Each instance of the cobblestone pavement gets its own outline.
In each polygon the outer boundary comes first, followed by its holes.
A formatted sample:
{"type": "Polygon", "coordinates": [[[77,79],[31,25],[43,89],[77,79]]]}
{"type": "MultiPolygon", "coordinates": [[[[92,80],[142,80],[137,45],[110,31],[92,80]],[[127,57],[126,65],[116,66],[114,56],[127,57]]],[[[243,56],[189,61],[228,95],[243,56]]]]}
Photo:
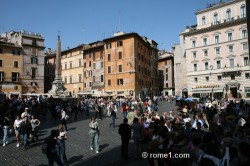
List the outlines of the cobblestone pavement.
{"type": "MultiPolygon", "coordinates": [[[[68,159],[69,165],[85,166],[106,165],[126,165],[130,166],[137,165],[147,165],[147,159],[136,160],[133,156],[134,156],[134,149],[132,139],[130,142],[129,149],[129,153],[130,159],[122,160],[120,156],[120,148],[121,142],[120,137],[118,133],[118,127],[114,128],[108,126],[111,121],[110,117],[106,117],[102,120],[98,121],[100,128],[100,137],[99,141],[100,147],[100,153],[96,155],[95,151],[91,151],[89,146],[90,140],[88,133],[89,129],[88,125],[90,121],[88,117],[83,117],[79,115],[77,121],[68,120],[68,139],[66,142],[66,154],[68,159]]],[[[14,133],[9,135],[9,144],[3,147],[1,143],[0,150],[0,166],[40,166],[47,165],[47,159],[45,155],[41,151],[41,146],[43,142],[43,139],[49,135],[51,130],[56,128],[59,121],[51,120],[49,115],[46,120],[42,120],[41,125],[41,129],[39,132],[39,141],[32,144],[30,146],[26,151],[23,146],[16,148],[16,140],[14,136],[14,133]]],[[[159,112],[160,114],[164,111],[170,112],[169,111],[175,108],[175,102],[159,102],[159,112]]],[[[119,111],[117,114],[116,125],[122,124],[122,116],[119,111]]],[[[93,109],[90,111],[90,117],[94,115],[93,109]]],[[[0,132],[1,138],[2,141],[2,132],[0,132]]]]}

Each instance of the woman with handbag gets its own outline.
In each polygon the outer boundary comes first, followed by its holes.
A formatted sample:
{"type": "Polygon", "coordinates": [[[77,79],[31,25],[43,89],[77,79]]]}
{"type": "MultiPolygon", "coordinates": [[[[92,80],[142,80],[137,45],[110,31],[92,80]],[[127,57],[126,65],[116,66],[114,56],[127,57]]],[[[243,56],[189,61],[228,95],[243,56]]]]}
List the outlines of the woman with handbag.
{"type": "Polygon", "coordinates": [[[96,153],[99,153],[99,145],[98,141],[100,132],[99,130],[99,126],[97,122],[93,116],[91,119],[91,121],[89,125],[90,129],[89,133],[91,140],[90,148],[92,151],[95,147],[96,153]]]}
{"type": "Polygon", "coordinates": [[[22,122],[23,122],[22,118],[21,120],[19,115],[18,114],[15,121],[14,122],[14,126],[13,124],[14,128],[17,141],[17,143],[16,147],[19,147],[20,145],[20,128],[22,122]]]}

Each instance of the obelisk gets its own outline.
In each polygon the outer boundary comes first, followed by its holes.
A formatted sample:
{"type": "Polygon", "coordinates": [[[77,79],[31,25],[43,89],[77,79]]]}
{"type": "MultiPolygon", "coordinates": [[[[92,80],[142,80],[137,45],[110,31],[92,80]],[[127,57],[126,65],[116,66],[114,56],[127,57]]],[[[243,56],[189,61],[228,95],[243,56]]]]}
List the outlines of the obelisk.
{"type": "Polygon", "coordinates": [[[60,35],[58,35],[57,47],[56,54],[56,59],[55,74],[55,78],[54,82],[55,81],[59,80],[62,81],[61,74],[61,44],[60,35]]]}
{"type": "Polygon", "coordinates": [[[61,74],[62,70],[61,72],[61,42],[60,37],[58,34],[57,48],[56,52],[56,56],[55,73],[55,78],[52,85],[52,89],[49,92],[50,95],[57,98],[62,98],[66,96],[67,95],[66,88],[64,86],[64,82],[62,81],[61,74]]]}

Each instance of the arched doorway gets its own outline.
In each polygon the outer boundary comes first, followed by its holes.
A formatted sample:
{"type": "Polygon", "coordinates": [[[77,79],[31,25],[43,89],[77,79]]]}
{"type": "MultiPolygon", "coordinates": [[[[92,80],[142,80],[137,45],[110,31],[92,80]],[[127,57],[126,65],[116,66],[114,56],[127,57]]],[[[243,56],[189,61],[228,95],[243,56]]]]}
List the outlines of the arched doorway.
{"type": "Polygon", "coordinates": [[[235,85],[231,85],[230,88],[230,92],[229,97],[232,98],[237,98],[238,97],[237,94],[237,86],[235,85]]]}
{"type": "Polygon", "coordinates": [[[189,89],[186,88],[182,89],[182,97],[186,98],[187,96],[188,98],[188,90],[189,89]]]}

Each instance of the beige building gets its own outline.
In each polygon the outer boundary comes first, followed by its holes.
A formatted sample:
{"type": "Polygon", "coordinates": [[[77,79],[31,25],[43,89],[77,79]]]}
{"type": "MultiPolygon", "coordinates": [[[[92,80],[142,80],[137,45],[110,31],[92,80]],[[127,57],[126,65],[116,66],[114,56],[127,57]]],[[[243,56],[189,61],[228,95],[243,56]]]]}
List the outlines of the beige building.
{"type": "Polygon", "coordinates": [[[12,43],[10,43],[6,42],[6,38],[1,38],[0,41],[0,100],[1,100],[6,97],[10,98],[14,97],[16,98],[21,97],[22,93],[22,80],[23,60],[23,54],[22,47],[19,46],[12,43]]]}
{"type": "Polygon", "coordinates": [[[104,44],[102,41],[98,41],[96,42],[90,43],[85,45],[83,48],[83,60],[84,66],[83,71],[84,75],[83,80],[84,78],[84,93],[87,94],[94,94],[97,96],[101,96],[99,95],[104,94],[104,44]]]}
{"type": "Polygon", "coordinates": [[[165,51],[159,53],[158,61],[159,79],[160,83],[162,83],[160,86],[162,95],[166,96],[170,96],[175,95],[174,70],[174,54],[170,52],[165,52],[165,51]]]}
{"type": "Polygon", "coordinates": [[[245,0],[231,0],[226,2],[219,2],[204,9],[196,12],[197,20],[197,25],[186,28],[185,32],[181,33],[181,42],[185,44],[185,51],[187,71],[187,86],[188,94],[196,97],[207,96],[218,98],[222,98],[226,96],[231,98],[244,97],[250,97],[250,85],[249,81],[250,77],[249,58],[248,33],[247,28],[246,9],[245,0]]]}
{"type": "Polygon", "coordinates": [[[25,94],[34,93],[39,94],[44,93],[44,43],[44,39],[42,35],[38,33],[34,33],[22,30],[22,31],[18,32],[12,31],[1,34],[1,37],[6,37],[8,42],[14,43],[22,47],[23,55],[23,70],[21,74],[23,86],[22,84],[22,93],[25,94]]]}

